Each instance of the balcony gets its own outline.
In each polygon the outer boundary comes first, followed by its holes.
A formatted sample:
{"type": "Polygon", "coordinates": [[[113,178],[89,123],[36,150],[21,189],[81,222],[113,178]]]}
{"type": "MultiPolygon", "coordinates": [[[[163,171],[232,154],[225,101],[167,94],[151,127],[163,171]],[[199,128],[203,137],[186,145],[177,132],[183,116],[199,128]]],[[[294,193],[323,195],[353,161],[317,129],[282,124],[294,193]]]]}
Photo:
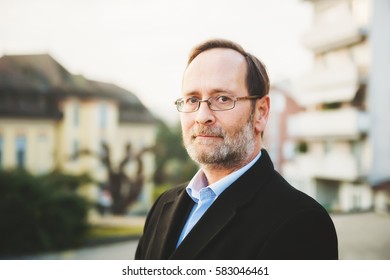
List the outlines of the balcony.
{"type": "Polygon", "coordinates": [[[359,24],[350,12],[345,11],[332,21],[316,23],[303,37],[303,44],[314,52],[317,53],[321,53],[348,46],[359,42],[363,40],[367,33],[366,26],[359,24]]]}
{"type": "Polygon", "coordinates": [[[314,139],[334,138],[345,139],[357,139],[362,134],[368,132],[369,126],[369,120],[367,112],[360,111],[355,108],[344,108],[340,109],[325,111],[320,111],[304,112],[296,114],[290,117],[288,121],[288,132],[291,137],[309,140],[314,139]]]}
{"type": "Polygon", "coordinates": [[[341,102],[350,102],[355,96],[359,87],[359,75],[358,68],[351,62],[344,61],[343,63],[339,63],[330,67],[316,68],[312,71],[302,76],[301,80],[297,84],[294,93],[296,101],[303,106],[307,106],[315,104],[341,102]]]}
{"type": "Polygon", "coordinates": [[[355,181],[367,175],[367,173],[359,164],[359,159],[355,158],[352,154],[331,153],[327,155],[317,156],[308,154],[297,156],[295,161],[291,163],[290,169],[294,171],[295,174],[300,174],[310,178],[318,178],[339,181],[355,181]]]}

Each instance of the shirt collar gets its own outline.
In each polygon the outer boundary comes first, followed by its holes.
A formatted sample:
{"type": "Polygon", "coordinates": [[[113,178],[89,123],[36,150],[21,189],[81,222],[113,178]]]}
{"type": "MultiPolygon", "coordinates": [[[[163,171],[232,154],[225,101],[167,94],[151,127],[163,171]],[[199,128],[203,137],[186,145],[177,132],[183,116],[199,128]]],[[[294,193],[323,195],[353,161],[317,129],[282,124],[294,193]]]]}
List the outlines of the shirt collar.
{"type": "Polygon", "coordinates": [[[210,188],[214,193],[217,197],[235,181],[254,165],[256,161],[260,158],[261,154],[261,150],[259,153],[253,160],[243,167],[237,170],[225,177],[221,179],[213,184],[209,185],[206,177],[204,173],[201,169],[197,172],[190,182],[186,188],[188,194],[196,203],[199,201],[201,189],[206,188],[210,188]]]}

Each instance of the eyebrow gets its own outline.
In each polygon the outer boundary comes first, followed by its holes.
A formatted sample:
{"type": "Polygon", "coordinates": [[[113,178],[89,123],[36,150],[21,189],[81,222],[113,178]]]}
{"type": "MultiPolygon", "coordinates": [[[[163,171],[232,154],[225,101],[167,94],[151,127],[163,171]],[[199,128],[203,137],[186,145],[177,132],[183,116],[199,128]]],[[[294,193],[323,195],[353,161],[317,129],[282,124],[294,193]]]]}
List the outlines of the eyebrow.
{"type": "MultiPolygon", "coordinates": [[[[225,93],[230,95],[234,95],[234,94],[231,90],[224,88],[215,88],[207,92],[210,95],[214,95],[218,93],[225,93]]],[[[185,95],[183,96],[200,95],[200,92],[196,90],[188,92],[182,95],[185,95]]]]}

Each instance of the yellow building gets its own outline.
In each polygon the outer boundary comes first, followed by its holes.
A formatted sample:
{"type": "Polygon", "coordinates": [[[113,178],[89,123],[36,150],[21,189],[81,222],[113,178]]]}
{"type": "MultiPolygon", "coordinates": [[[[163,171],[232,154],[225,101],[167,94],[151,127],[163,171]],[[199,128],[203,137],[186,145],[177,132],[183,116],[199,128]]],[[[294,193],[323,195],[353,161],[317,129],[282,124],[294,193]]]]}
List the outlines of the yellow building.
{"type": "MultiPolygon", "coordinates": [[[[109,147],[112,165],[115,170],[125,155],[126,144],[131,143],[133,155],[144,148],[154,146],[156,120],[135,95],[115,85],[89,80],[81,76],[72,75],[49,55],[17,55],[0,57],[0,168],[23,168],[35,174],[47,173],[55,169],[74,174],[88,173],[101,182],[107,181],[107,170],[99,158],[102,153],[103,142],[109,147]]],[[[149,206],[149,199],[152,186],[152,176],[154,169],[153,153],[146,153],[142,156],[144,181],[143,200],[145,208],[149,206]]],[[[136,168],[133,157],[124,168],[129,177],[133,176],[136,168]]],[[[96,192],[88,194],[96,198],[96,192]]]]}

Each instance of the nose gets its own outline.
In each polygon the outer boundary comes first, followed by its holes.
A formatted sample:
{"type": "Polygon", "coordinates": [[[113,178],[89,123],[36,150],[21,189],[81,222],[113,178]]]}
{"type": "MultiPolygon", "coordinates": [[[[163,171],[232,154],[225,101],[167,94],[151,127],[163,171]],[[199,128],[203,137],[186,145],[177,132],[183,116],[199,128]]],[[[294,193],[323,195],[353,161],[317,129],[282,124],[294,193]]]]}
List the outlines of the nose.
{"type": "Polygon", "coordinates": [[[215,123],[215,119],[214,112],[210,109],[208,104],[208,100],[201,100],[200,103],[198,111],[195,112],[196,114],[195,122],[199,124],[208,125],[215,123]]]}

